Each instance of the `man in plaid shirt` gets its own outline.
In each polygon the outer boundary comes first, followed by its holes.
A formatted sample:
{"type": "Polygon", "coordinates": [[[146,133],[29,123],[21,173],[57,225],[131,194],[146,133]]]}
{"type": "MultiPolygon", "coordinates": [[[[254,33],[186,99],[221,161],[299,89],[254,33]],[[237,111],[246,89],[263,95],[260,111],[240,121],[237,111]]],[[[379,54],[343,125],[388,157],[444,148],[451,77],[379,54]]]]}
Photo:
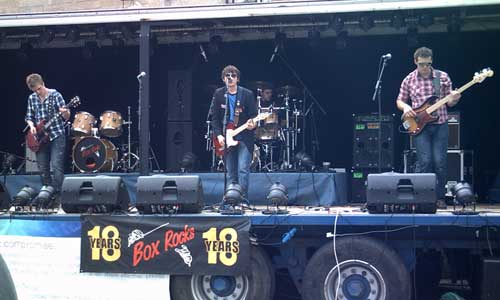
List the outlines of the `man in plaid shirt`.
{"type": "Polygon", "coordinates": [[[36,124],[43,120],[48,121],[57,113],[61,112],[64,120],[60,117],[56,118],[48,129],[50,140],[48,144],[42,146],[36,154],[37,163],[41,172],[42,182],[44,186],[52,186],[56,192],[60,191],[64,177],[64,168],[66,141],[64,126],[65,120],[69,120],[70,114],[69,109],[65,107],[65,102],[61,94],[56,89],[47,89],[40,74],[29,74],[26,79],[27,86],[33,93],[29,95],[25,119],[30,129],[31,133],[36,134],[36,124]],[[52,167],[54,174],[54,180],[52,180],[50,172],[52,167]]]}
{"type": "MultiPolygon", "coordinates": [[[[452,83],[450,78],[447,73],[432,68],[432,62],[433,54],[431,49],[425,47],[421,47],[414,52],[414,62],[417,68],[405,77],[401,85],[400,92],[396,102],[398,109],[402,110],[404,116],[414,117],[417,115],[414,110],[421,106],[429,97],[434,96],[441,98],[451,94],[451,100],[446,104],[451,107],[457,104],[461,95],[457,92],[452,90],[452,83]],[[435,90],[435,79],[439,78],[439,91],[435,90]]],[[[445,187],[447,175],[447,159],[448,137],[447,106],[443,105],[437,111],[439,118],[435,123],[427,125],[419,135],[415,136],[414,141],[416,148],[417,160],[415,172],[420,173],[436,173],[437,181],[438,208],[446,208],[445,197],[445,187]]]]}

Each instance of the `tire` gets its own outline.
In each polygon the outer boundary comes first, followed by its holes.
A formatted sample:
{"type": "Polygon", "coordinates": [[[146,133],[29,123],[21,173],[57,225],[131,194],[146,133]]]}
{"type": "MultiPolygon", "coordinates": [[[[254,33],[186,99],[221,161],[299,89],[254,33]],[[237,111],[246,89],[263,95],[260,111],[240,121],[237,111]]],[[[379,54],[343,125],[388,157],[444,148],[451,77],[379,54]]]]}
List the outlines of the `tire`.
{"type": "MultiPolygon", "coordinates": [[[[411,299],[411,287],[410,274],[398,254],[392,249],[383,243],[375,239],[363,237],[353,237],[336,239],[336,248],[340,269],[341,279],[338,299],[347,300],[394,300],[411,299]]],[[[316,251],[308,263],[303,277],[302,294],[304,300],[334,300],[337,287],[337,281],[339,269],[336,264],[333,247],[333,243],[329,242],[316,251]]]]}
{"type": "Polygon", "coordinates": [[[275,278],[273,269],[270,261],[266,253],[260,247],[252,246],[251,250],[249,275],[233,276],[203,275],[181,276],[171,275],[170,288],[171,300],[221,300],[225,299],[238,300],[251,300],[255,299],[262,300],[271,300],[273,296],[275,288],[275,278]]]}
{"type": "Polygon", "coordinates": [[[15,286],[13,282],[8,268],[1,255],[0,256],[0,299],[5,300],[17,300],[17,296],[15,286]]]}

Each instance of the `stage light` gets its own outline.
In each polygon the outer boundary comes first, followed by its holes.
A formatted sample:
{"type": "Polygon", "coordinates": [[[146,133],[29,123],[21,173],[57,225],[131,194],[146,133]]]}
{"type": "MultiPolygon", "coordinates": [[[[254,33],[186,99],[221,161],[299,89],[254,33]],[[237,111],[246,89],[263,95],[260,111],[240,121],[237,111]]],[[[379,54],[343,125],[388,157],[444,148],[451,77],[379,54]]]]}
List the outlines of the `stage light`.
{"type": "Polygon", "coordinates": [[[466,182],[460,182],[458,183],[452,187],[452,194],[455,198],[455,201],[459,204],[465,206],[475,202],[475,197],[471,186],[466,182]]]}
{"type": "Polygon", "coordinates": [[[336,16],[333,21],[332,24],[332,25],[334,29],[337,33],[342,31],[343,30],[345,25],[345,21],[344,18],[340,16],[336,16]]]}
{"type": "Polygon", "coordinates": [[[219,53],[222,42],[223,41],[222,36],[218,35],[213,35],[212,37],[211,35],[208,45],[207,50],[211,55],[215,55],[219,53]]]}
{"type": "Polygon", "coordinates": [[[423,14],[419,16],[419,20],[418,21],[419,25],[425,28],[430,26],[434,24],[434,18],[432,15],[428,14],[423,14]]]}
{"type": "Polygon", "coordinates": [[[191,172],[195,171],[198,161],[198,160],[197,156],[193,153],[192,152],[188,152],[184,154],[179,163],[181,168],[181,172],[191,172]]]}
{"type": "Polygon", "coordinates": [[[275,182],[270,188],[267,196],[267,200],[273,205],[279,206],[282,205],[287,205],[288,198],[288,194],[287,189],[284,185],[279,182],[275,182]]]}
{"type": "Polygon", "coordinates": [[[40,208],[46,208],[49,204],[49,202],[55,199],[55,188],[51,186],[45,185],[44,185],[33,202],[33,204],[40,208]]]}
{"type": "Polygon", "coordinates": [[[463,24],[463,20],[460,17],[460,16],[456,14],[453,14],[449,16],[448,21],[447,29],[449,33],[459,33],[463,24]]]}
{"type": "Polygon", "coordinates": [[[315,29],[312,29],[308,31],[308,38],[309,46],[314,48],[319,46],[321,37],[321,33],[319,30],[315,29]]]}
{"type": "Polygon", "coordinates": [[[401,14],[394,14],[391,19],[390,26],[396,29],[399,29],[406,26],[406,22],[405,17],[401,14]]]}
{"type": "Polygon", "coordinates": [[[348,42],[347,43],[348,32],[345,30],[338,33],[337,32],[336,42],[335,42],[337,51],[338,50],[343,50],[347,48],[348,42]]]}
{"type": "Polygon", "coordinates": [[[41,33],[40,38],[41,42],[47,44],[48,44],[53,41],[55,37],[55,33],[54,30],[50,29],[46,29],[41,33]]]}
{"type": "Polygon", "coordinates": [[[297,169],[302,170],[312,170],[314,166],[314,162],[310,156],[307,153],[303,152],[298,152],[295,156],[295,161],[297,169]]]}
{"type": "Polygon", "coordinates": [[[14,202],[13,200],[12,206],[25,206],[30,204],[32,200],[36,197],[37,193],[35,189],[27,185],[25,185],[14,197],[14,202]]]}
{"type": "Polygon", "coordinates": [[[374,21],[372,17],[368,15],[364,15],[360,17],[359,21],[359,25],[362,30],[366,32],[367,31],[374,27],[374,21]]]}
{"type": "Polygon", "coordinates": [[[105,26],[101,27],[98,27],[97,26],[95,34],[98,41],[99,39],[100,41],[105,40],[109,38],[109,33],[105,26]]]}
{"type": "Polygon", "coordinates": [[[67,40],[74,43],[80,39],[80,32],[78,28],[76,27],[71,27],[66,34],[66,40],[67,40]]]}
{"type": "Polygon", "coordinates": [[[126,25],[122,25],[121,28],[121,34],[124,39],[124,40],[129,41],[135,39],[135,32],[132,30],[126,25]]]}
{"type": "Polygon", "coordinates": [[[237,183],[230,183],[227,187],[224,194],[223,201],[224,199],[224,204],[227,204],[232,206],[239,205],[242,201],[244,196],[243,193],[242,187],[237,183]]]}

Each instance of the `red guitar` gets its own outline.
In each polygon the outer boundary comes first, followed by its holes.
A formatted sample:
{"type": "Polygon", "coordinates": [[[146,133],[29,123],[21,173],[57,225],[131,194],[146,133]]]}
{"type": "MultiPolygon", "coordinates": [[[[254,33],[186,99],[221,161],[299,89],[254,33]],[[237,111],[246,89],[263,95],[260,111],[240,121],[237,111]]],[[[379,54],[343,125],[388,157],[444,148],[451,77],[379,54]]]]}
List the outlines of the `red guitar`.
{"type": "MultiPolygon", "coordinates": [[[[433,96],[428,99],[418,108],[414,110],[417,116],[413,117],[405,116],[407,117],[402,116],[403,126],[406,131],[404,132],[414,136],[419,134],[424,128],[428,124],[434,122],[438,120],[438,116],[434,112],[440,107],[446,104],[451,98],[451,94],[433,103],[437,98],[433,96]]],[[[460,94],[461,93],[476,83],[481,83],[487,77],[492,77],[494,73],[490,68],[486,68],[480,72],[475,74],[472,80],[457,90],[460,94]]]]}
{"type": "MultiPolygon", "coordinates": [[[[239,141],[234,140],[234,137],[240,133],[248,128],[247,122],[246,123],[235,129],[233,123],[229,123],[226,128],[226,136],[225,140],[226,146],[226,151],[230,150],[230,148],[239,144],[239,141]]],[[[218,141],[217,137],[214,137],[214,145],[217,156],[224,156],[224,148],[218,141]]],[[[267,112],[265,113],[261,113],[256,116],[253,120],[254,123],[265,119],[271,115],[271,113],[267,112]]]]}
{"type": "MultiPolygon", "coordinates": [[[[49,135],[47,131],[50,126],[56,119],[62,115],[62,113],[58,111],[47,123],[45,120],[41,120],[36,126],[36,134],[32,134],[28,127],[26,135],[26,142],[28,147],[34,152],[38,152],[43,145],[49,141],[49,135]]],[[[81,103],[78,95],[70,100],[66,107],[70,108],[78,106],[81,103]]]]}

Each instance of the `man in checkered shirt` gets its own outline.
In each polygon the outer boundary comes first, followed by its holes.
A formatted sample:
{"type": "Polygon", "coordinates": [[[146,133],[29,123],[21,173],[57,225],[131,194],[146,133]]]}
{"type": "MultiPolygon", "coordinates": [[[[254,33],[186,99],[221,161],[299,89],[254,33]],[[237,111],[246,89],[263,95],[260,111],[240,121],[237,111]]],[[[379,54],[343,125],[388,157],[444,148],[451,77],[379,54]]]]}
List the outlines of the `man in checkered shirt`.
{"type": "Polygon", "coordinates": [[[63,118],[57,117],[52,123],[48,130],[50,140],[47,144],[42,146],[36,154],[37,163],[41,172],[42,182],[43,186],[52,186],[56,192],[60,191],[64,177],[64,164],[65,158],[66,138],[64,128],[64,123],[70,118],[70,110],[65,107],[65,102],[61,94],[56,89],[50,89],[46,87],[40,74],[29,74],[26,79],[27,86],[33,93],[29,95],[25,119],[30,129],[31,133],[36,134],[36,124],[43,120],[47,121],[51,119],[56,113],[61,112],[63,118]],[[51,166],[54,173],[54,179],[51,178],[51,166]]]}
{"type": "Polygon", "coordinates": [[[401,85],[400,92],[396,102],[399,110],[403,111],[403,116],[415,117],[416,114],[414,110],[421,106],[430,96],[437,96],[441,98],[451,94],[451,100],[447,104],[440,107],[437,111],[439,119],[435,122],[426,126],[421,133],[414,137],[414,141],[416,149],[417,160],[415,172],[420,173],[436,173],[437,181],[437,186],[438,208],[446,208],[445,197],[445,187],[447,175],[447,159],[448,137],[447,106],[451,107],[457,104],[461,96],[457,91],[453,91],[451,79],[447,73],[432,68],[432,62],[433,54],[431,49],[425,47],[421,47],[416,50],[414,54],[414,62],[417,68],[405,77],[401,85]],[[439,91],[435,91],[434,79],[439,77],[439,91]]]}

